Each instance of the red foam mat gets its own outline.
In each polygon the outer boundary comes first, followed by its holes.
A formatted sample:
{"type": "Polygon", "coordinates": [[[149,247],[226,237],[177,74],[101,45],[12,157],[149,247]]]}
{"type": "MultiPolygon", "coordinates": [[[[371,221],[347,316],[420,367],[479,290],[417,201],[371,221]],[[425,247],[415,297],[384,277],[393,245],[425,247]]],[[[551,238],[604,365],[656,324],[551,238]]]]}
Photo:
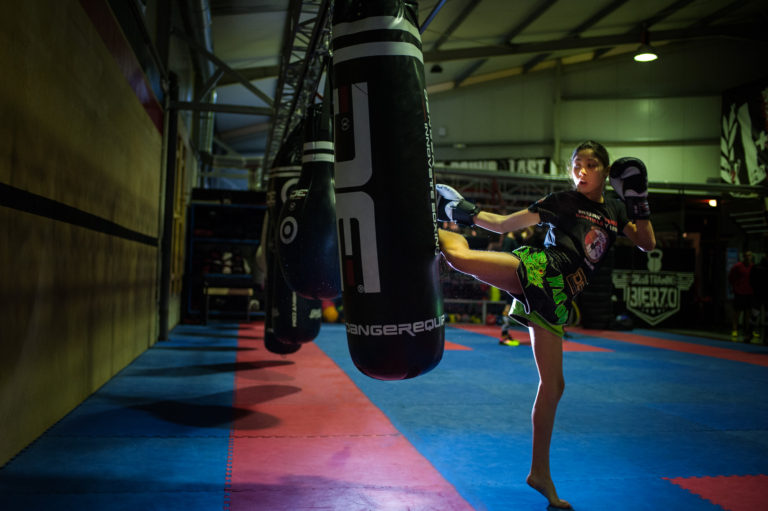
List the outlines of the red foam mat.
{"type": "Polygon", "coordinates": [[[231,435],[231,477],[228,488],[231,510],[376,509],[418,509],[471,510],[470,506],[416,449],[394,427],[384,414],[360,391],[343,371],[313,343],[304,344],[298,352],[286,356],[274,355],[265,350],[262,339],[263,323],[241,330],[235,380],[234,419],[231,435]]]}
{"type": "Polygon", "coordinates": [[[732,349],[703,345],[687,342],[616,331],[590,330],[573,328],[573,331],[586,335],[616,340],[646,346],[694,354],[741,362],[768,367],[768,358],[762,353],[756,353],[744,352],[732,349]]]}
{"type": "Polygon", "coordinates": [[[446,340],[445,342],[444,349],[447,351],[472,351],[472,348],[465,346],[446,340]]]}
{"type": "Polygon", "coordinates": [[[746,475],[744,476],[726,476],[681,478],[665,478],[671,482],[719,506],[728,511],[753,511],[766,508],[768,500],[768,475],[746,475]]]}

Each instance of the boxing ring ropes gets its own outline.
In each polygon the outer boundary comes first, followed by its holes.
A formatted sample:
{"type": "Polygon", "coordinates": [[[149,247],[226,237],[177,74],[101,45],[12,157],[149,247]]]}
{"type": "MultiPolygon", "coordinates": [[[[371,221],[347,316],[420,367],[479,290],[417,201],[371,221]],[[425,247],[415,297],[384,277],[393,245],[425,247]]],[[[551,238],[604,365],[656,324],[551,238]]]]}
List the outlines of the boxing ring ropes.
{"type": "MultiPolygon", "coordinates": [[[[523,174],[501,170],[482,170],[451,165],[450,167],[437,164],[434,170],[438,181],[449,185],[474,200],[482,207],[494,210],[500,207],[515,208],[525,207],[549,193],[572,188],[570,176],[546,174],[537,175],[523,174]]],[[[684,195],[690,192],[701,194],[714,194],[720,196],[728,194],[756,198],[765,196],[765,190],[762,186],[736,185],[721,183],[690,183],[649,181],[649,192],[684,195]]],[[[739,215],[735,212],[732,216],[739,215]]]]}

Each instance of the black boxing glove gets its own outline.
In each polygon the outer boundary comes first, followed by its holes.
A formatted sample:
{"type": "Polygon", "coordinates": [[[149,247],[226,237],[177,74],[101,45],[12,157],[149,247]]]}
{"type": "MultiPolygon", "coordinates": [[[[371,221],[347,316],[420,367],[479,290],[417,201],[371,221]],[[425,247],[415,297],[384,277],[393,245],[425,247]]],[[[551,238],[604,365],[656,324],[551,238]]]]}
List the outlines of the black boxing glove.
{"type": "Polygon", "coordinates": [[[623,157],[613,162],[610,169],[610,184],[625,203],[630,220],[646,220],[650,218],[650,210],[648,200],[648,185],[647,170],[644,164],[640,159],[632,157],[623,157]]]}
{"type": "Polygon", "coordinates": [[[437,213],[437,219],[441,221],[450,221],[461,225],[470,226],[474,226],[473,217],[479,213],[480,209],[474,204],[468,201],[452,187],[444,184],[436,184],[436,191],[438,192],[437,213]]]}

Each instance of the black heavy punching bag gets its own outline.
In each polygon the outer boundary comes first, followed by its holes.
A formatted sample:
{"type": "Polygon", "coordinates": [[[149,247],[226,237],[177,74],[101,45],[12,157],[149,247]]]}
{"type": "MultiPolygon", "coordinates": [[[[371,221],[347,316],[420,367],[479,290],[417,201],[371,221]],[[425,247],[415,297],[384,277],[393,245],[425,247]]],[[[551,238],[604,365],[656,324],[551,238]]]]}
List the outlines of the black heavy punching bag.
{"type": "Polygon", "coordinates": [[[336,0],[333,17],[333,66],[336,211],[342,274],[342,284],[348,343],[352,359],[360,371],[373,378],[388,380],[411,378],[431,370],[441,361],[444,345],[444,321],[439,275],[431,129],[424,79],[420,36],[417,25],[418,3],[404,0],[336,0]]]}
{"type": "Polygon", "coordinates": [[[264,332],[264,337],[265,347],[268,351],[279,354],[289,354],[298,351],[301,347],[301,343],[283,343],[277,340],[274,334],[272,323],[272,317],[274,281],[270,274],[272,272],[273,256],[267,254],[266,246],[268,245],[269,236],[274,236],[270,225],[272,223],[268,212],[264,218],[261,242],[257,254],[257,261],[265,275],[264,284],[265,313],[264,332]]]}
{"type": "Polygon", "coordinates": [[[267,272],[265,291],[266,298],[265,347],[275,353],[285,354],[297,351],[302,343],[313,341],[320,330],[322,317],[321,302],[304,298],[300,296],[288,286],[278,265],[275,252],[276,220],[287,197],[298,181],[301,170],[300,164],[302,152],[303,125],[299,124],[292,132],[275,158],[273,166],[269,173],[267,188],[268,224],[264,241],[266,258],[267,272]]]}
{"type": "Polygon", "coordinates": [[[285,279],[289,286],[301,296],[314,299],[331,299],[337,297],[341,291],[333,182],[333,145],[330,126],[330,114],[323,105],[311,105],[305,119],[302,166],[299,180],[284,203],[277,224],[277,237],[276,242],[278,259],[285,279]]]}

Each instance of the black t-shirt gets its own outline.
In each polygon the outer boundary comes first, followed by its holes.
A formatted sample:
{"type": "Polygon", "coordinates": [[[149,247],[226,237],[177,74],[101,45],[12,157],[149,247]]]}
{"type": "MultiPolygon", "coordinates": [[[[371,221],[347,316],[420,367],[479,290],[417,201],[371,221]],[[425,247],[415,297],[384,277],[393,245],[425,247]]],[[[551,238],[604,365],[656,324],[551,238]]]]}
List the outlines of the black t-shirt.
{"type": "Polygon", "coordinates": [[[594,202],[575,190],[552,193],[529,206],[528,210],[540,214],[540,224],[548,227],[544,246],[550,256],[558,265],[563,274],[571,274],[582,268],[588,279],[594,273],[618,235],[622,233],[628,221],[626,210],[622,200],[606,198],[604,203],[594,202]]]}

